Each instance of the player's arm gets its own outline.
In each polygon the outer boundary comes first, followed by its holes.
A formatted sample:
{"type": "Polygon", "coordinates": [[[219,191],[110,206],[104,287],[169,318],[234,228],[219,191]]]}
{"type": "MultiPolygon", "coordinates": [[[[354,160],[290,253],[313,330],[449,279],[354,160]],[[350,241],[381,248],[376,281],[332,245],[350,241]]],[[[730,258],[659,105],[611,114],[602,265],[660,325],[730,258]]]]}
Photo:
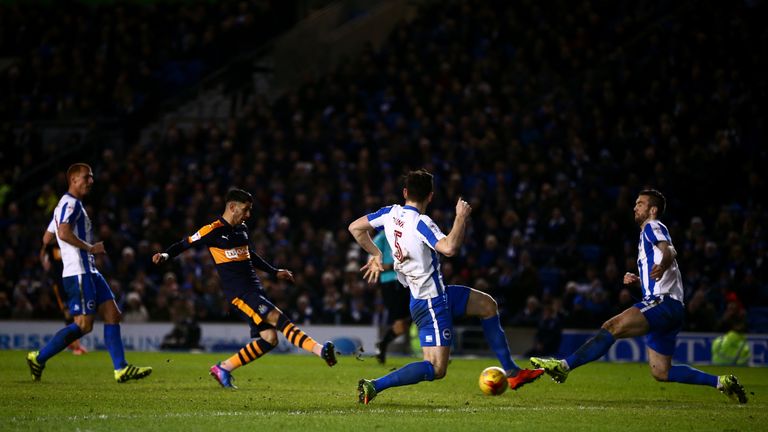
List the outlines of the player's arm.
{"type": "Polygon", "coordinates": [[[280,280],[286,280],[294,283],[294,277],[291,271],[284,269],[279,269],[266,262],[262,257],[255,252],[253,248],[249,246],[250,257],[251,263],[254,268],[275,276],[280,280]]]}
{"type": "Polygon", "coordinates": [[[626,285],[636,285],[640,283],[640,279],[638,275],[632,273],[626,272],[623,278],[623,283],[626,285]]]}
{"type": "Polygon", "coordinates": [[[89,253],[96,254],[105,253],[105,248],[103,242],[97,242],[93,244],[84,241],[76,236],[73,231],[71,224],[63,222],[58,225],[58,238],[71,245],[88,252],[89,253]]]}
{"type": "Polygon", "coordinates": [[[437,242],[435,246],[435,250],[443,255],[450,257],[454,256],[459,250],[464,239],[466,224],[472,209],[470,205],[465,201],[459,197],[456,207],[456,214],[453,226],[448,235],[437,242]]]}
{"type": "Polygon", "coordinates": [[[659,264],[654,264],[651,270],[650,276],[657,280],[661,279],[664,273],[672,264],[677,255],[676,251],[671,243],[665,241],[661,241],[655,244],[662,253],[662,259],[659,264]]]}
{"type": "Polygon", "coordinates": [[[44,233],[42,239],[42,245],[39,256],[44,271],[49,271],[51,266],[50,260],[46,250],[51,243],[55,240],[55,236],[54,232],[50,231],[50,226],[44,233]]]}
{"type": "Polygon", "coordinates": [[[152,258],[153,263],[158,264],[162,263],[168,260],[177,256],[191,247],[194,241],[189,241],[190,237],[185,237],[185,238],[175,243],[170,246],[163,252],[154,254],[152,258]]]}
{"type": "Polygon", "coordinates": [[[191,236],[187,236],[170,246],[163,252],[154,254],[152,258],[153,263],[159,264],[164,262],[179,255],[190,248],[196,243],[201,242],[206,243],[207,235],[215,229],[212,223],[201,228],[191,236]]]}
{"type": "Polygon", "coordinates": [[[364,277],[369,283],[373,283],[377,281],[380,273],[384,270],[382,263],[382,252],[373,241],[371,234],[375,229],[370,222],[368,216],[362,216],[350,224],[348,229],[357,243],[371,256],[367,264],[360,268],[364,273],[364,277]]]}
{"type": "Polygon", "coordinates": [[[373,238],[374,245],[381,251],[382,255],[382,270],[387,271],[394,269],[394,262],[388,263],[383,262],[385,253],[388,253],[389,249],[386,237],[385,232],[381,232],[373,238]]]}

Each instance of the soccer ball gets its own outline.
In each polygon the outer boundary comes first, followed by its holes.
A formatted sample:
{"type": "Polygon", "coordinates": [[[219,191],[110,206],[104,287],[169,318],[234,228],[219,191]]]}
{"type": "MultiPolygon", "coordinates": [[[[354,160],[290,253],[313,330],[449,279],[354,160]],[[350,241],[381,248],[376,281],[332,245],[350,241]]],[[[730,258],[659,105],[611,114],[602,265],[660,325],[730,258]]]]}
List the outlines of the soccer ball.
{"type": "Polygon", "coordinates": [[[479,379],[479,386],[482,392],[487,395],[494,395],[494,396],[503,394],[508,389],[508,381],[504,370],[499,367],[492,366],[485,369],[481,372],[479,379]]]}

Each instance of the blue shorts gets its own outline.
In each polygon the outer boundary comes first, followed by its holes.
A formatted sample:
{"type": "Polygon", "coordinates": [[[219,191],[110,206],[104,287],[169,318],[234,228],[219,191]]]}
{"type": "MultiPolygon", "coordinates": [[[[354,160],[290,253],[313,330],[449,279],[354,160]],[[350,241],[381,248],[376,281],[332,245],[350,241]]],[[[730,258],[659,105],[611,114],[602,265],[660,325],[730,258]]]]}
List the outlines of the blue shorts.
{"type": "Polygon", "coordinates": [[[267,329],[274,328],[271,324],[267,323],[266,318],[270,311],[276,308],[264,295],[258,292],[248,292],[232,299],[231,303],[243,319],[248,322],[250,329],[250,336],[255,339],[260,337],[260,332],[267,329]]]}
{"type": "Polygon", "coordinates": [[[100,273],[86,273],[86,274],[64,277],[62,281],[67,304],[71,315],[88,315],[95,314],[99,305],[107,301],[114,300],[114,295],[107,282],[100,273]]]}
{"type": "Polygon", "coordinates": [[[448,285],[444,294],[427,300],[419,300],[411,298],[410,307],[412,318],[418,329],[420,342],[422,347],[441,346],[450,346],[452,342],[453,330],[453,318],[465,315],[470,290],[467,286],[448,285]]]}
{"type": "Polygon", "coordinates": [[[681,330],[684,322],[685,310],[682,303],[668,296],[648,298],[633,305],[643,313],[650,327],[649,331],[646,336],[646,346],[663,355],[672,356],[674,353],[676,345],[676,336],[681,330]]]}

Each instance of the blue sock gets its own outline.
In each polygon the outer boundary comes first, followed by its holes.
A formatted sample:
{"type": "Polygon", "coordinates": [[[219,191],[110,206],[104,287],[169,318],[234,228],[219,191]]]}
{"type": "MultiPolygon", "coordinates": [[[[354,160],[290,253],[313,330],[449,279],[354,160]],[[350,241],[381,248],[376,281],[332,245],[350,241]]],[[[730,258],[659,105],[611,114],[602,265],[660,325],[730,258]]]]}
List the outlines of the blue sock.
{"type": "Polygon", "coordinates": [[[116,370],[124,368],[127,364],[125,360],[124,348],[121,337],[120,326],[119,324],[104,324],[104,339],[113,363],[114,369],[116,370]]]}
{"type": "Polygon", "coordinates": [[[432,381],[434,378],[434,367],[430,362],[426,361],[410,363],[401,368],[373,381],[373,385],[378,393],[388,388],[393,387],[415,384],[422,381],[432,381]]]}
{"type": "Polygon", "coordinates": [[[40,351],[37,360],[40,364],[44,364],[48,360],[64,349],[70,344],[82,336],[82,330],[74,323],[72,323],[58,331],[54,336],[40,351]]]}
{"type": "Polygon", "coordinates": [[[520,369],[512,359],[508,343],[500,323],[499,314],[489,318],[481,320],[482,326],[486,340],[492,350],[496,355],[502,366],[505,371],[514,373],[520,369]]]}
{"type": "Polygon", "coordinates": [[[705,385],[711,386],[716,388],[718,383],[718,377],[713,375],[708,374],[684,364],[670,366],[671,367],[668,374],[668,381],[673,382],[690,384],[705,385]]]}
{"type": "Polygon", "coordinates": [[[608,331],[601,328],[597,335],[596,335],[585,343],[575,352],[565,359],[571,370],[576,368],[584,364],[591,362],[600,358],[606,354],[615,341],[613,335],[608,331]]]}

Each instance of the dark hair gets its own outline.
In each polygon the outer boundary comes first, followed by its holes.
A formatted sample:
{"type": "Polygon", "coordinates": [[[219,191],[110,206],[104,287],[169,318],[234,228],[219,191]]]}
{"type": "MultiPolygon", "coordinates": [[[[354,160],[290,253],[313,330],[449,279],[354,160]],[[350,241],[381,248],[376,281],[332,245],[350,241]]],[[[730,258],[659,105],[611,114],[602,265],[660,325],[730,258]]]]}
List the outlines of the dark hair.
{"type": "Polygon", "coordinates": [[[409,172],[405,177],[405,187],[408,191],[408,199],[413,201],[420,202],[425,201],[433,190],[433,175],[423,169],[409,172]]]}
{"type": "Polygon", "coordinates": [[[225,197],[225,203],[233,202],[246,203],[253,203],[253,199],[252,195],[248,192],[241,189],[233,188],[228,191],[225,197]]]}
{"type": "Polygon", "coordinates": [[[666,200],[664,196],[660,191],[653,189],[647,189],[640,192],[639,195],[643,196],[644,195],[649,197],[649,206],[653,207],[657,207],[658,211],[658,217],[664,214],[666,207],[666,200]]]}
{"type": "Polygon", "coordinates": [[[75,163],[70,166],[67,170],[67,180],[68,184],[71,183],[71,177],[78,174],[83,171],[93,171],[89,164],[83,163],[75,163]]]}

